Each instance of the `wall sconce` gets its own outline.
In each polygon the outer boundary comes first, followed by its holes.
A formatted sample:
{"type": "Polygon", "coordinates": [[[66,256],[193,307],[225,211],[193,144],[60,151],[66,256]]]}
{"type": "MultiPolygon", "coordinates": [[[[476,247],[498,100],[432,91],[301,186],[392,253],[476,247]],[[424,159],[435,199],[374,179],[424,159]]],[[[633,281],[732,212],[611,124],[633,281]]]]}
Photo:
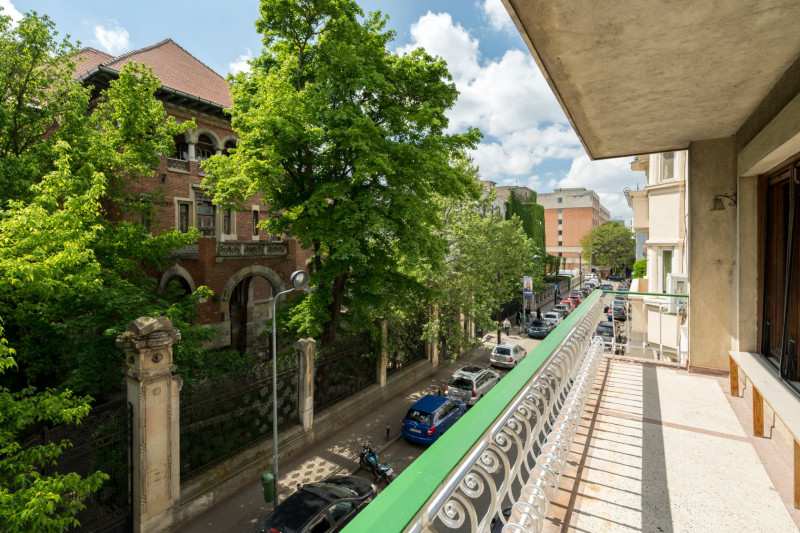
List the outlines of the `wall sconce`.
{"type": "Polygon", "coordinates": [[[724,210],[725,206],[723,200],[723,198],[728,200],[730,206],[737,206],[737,193],[735,192],[731,194],[719,194],[714,196],[711,211],[717,211],[724,210]]]}

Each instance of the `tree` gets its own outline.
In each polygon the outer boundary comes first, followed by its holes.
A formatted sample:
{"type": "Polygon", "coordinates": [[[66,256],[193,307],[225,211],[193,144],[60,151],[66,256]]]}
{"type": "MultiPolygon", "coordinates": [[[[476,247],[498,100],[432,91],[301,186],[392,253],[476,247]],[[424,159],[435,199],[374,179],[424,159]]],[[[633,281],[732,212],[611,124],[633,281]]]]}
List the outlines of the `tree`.
{"type": "Polygon", "coordinates": [[[644,278],[647,274],[647,260],[643,258],[644,259],[637,260],[634,264],[633,273],[632,278],[644,278]]]}
{"type": "MultiPolygon", "coordinates": [[[[8,532],[49,531],[65,531],[80,524],[74,516],[85,507],[82,501],[90,494],[98,490],[108,476],[98,471],[84,479],[75,473],[46,476],[41,474],[42,468],[55,463],[62,451],[71,445],[67,440],[23,448],[21,442],[24,434],[32,425],[37,423],[60,424],[64,423],[77,424],[89,413],[90,397],[77,398],[69,391],[57,392],[50,390],[38,392],[33,388],[27,388],[15,394],[5,387],[0,387],[0,530],[8,532]]],[[[15,353],[4,337],[4,329],[0,321],[0,375],[16,367],[15,353]]]]}
{"type": "Polygon", "coordinates": [[[618,222],[607,222],[584,235],[581,239],[583,258],[592,257],[592,263],[606,265],[617,271],[631,265],[635,258],[635,237],[633,233],[618,222]]]}
{"type": "Polygon", "coordinates": [[[0,208],[0,315],[5,318],[8,337],[17,350],[16,360],[24,371],[2,379],[11,389],[30,384],[68,387],[75,391],[97,396],[120,388],[122,355],[114,346],[114,339],[130,320],[146,314],[165,314],[170,303],[156,295],[156,281],[146,275],[146,269],[163,269],[171,251],[195,240],[197,233],[184,234],[125,221],[110,222],[110,211],[147,215],[153,208],[152,197],[130,195],[128,185],[135,182],[154,192],[161,186],[152,173],[159,153],[169,153],[174,149],[173,136],[193,126],[191,121],[178,125],[153,95],[161,83],[148,68],[128,64],[117,79],[90,101],[91,91],[74,81],[73,45],[56,42],[52,21],[29,12],[15,28],[6,17],[0,17],[0,56],[11,59],[0,62],[0,123],[4,148],[0,155],[0,189],[8,201],[0,208]]]}
{"type": "Polygon", "coordinates": [[[333,346],[344,307],[354,327],[366,326],[377,316],[388,313],[394,301],[426,299],[426,282],[415,274],[427,263],[444,261],[436,196],[462,197],[476,185],[452,163],[458,151],[475,146],[481,135],[475,129],[463,134],[446,134],[446,111],[454,105],[458,94],[444,63],[419,49],[403,56],[387,50],[394,33],[385,30],[386,19],[378,13],[365,16],[353,0],[262,0],[258,26],[266,48],[248,73],[241,73],[232,79],[232,124],[240,139],[231,157],[210,159],[204,167],[210,174],[206,181],[220,206],[239,206],[249,194],[260,194],[275,215],[263,224],[270,233],[289,233],[311,252],[311,281],[317,290],[295,307],[294,322],[299,332],[320,337],[323,349],[333,346]]]}
{"type": "Polygon", "coordinates": [[[521,197],[517,196],[514,190],[511,189],[507,203],[506,219],[510,219],[516,215],[521,221],[523,229],[528,237],[532,239],[537,249],[546,250],[545,233],[544,206],[540,205],[536,202],[536,192],[525,202],[521,197]]]}
{"type": "MultiPolygon", "coordinates": [[[[450,251],[446,268],[441,280],[441,296],[437,297],[441,310],[441,330],[447,334],[448,344],[455,349],[466,347],[468,339],[459,323],[460,314],[470,317],[479,328],[484,329],[498,328],[502,319],[499,309],[502,305],[521,296],[523,275],[533,274],[535,284],[541,284],[541,272],[533,272],[531,259],[536,252],[534,242],[524,233],[521,220],[517,217],[507,220],[492,215],[484,216],[480,203],[452,200],[443,204],[444,233],[450,251]]],[[[491,197],[482,201],[489,205],[491,197]]]]}

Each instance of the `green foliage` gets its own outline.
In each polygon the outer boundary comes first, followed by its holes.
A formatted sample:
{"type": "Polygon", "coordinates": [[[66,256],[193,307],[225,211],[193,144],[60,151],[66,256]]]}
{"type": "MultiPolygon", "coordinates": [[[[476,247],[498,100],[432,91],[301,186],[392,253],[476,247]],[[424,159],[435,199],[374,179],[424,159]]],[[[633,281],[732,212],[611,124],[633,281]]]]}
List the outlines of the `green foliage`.
{"type": "Polygon", "coordinates": [[[129,321],[143,315],[165,312],[169,303],[155,296],[155,283],[143,273],[147,269],[164,269],[170,251],[194,241],[198,233],[161,232],[153,236],[141,224],[109,222],[106,205],[116,206],[125,214],[149,214],[153,195],[131,196],[127,184],[136,183],[146,190],[157,190],[160,184],[152,175],[158,152],[169,153],[173,148],[173,136],[194,126],[191,120],[178,125],[153,95],[161,83],[148,68],[130,63],[90,105],[90,91],[73,80],[75,47],[66,41],[56,42],[52,22],[31,12],[14,28],[4,16],[0,19],[0,87],[6,91],[0,99],[0,192],[5,205],[0,208],[0,315],[5,317],[9,340],[15,345],[22,372],[1,380],[14,389],[30,384],[65,387],[98,396],[119,388],[121,380],[122,353],[114,347],[114,338],[129,321]]]}
{"type": "MultiPolygon", "coordinates": [[[[42,467],[54,464],[63,451],[70,446],[69,441],[54,442],[22,449],[21,441],[27,430],[34,424],[78,424],[89,412],[90,397],[76,398],[69,390],[58,393],[51,390],[38,392],[33,388],[26,388],[16,394],[0,386],[0,530],[6,532],[65,531],[79,524],[75,515],[85,507],[82,501],[101,486],[108,476],[101,472],[96,472],[84,479],[74,473],[46,476],[41,474],[42,467]]],[[[15,353],[4,337],[4,329],[0,320],[0,375],[16,368],[15,353]]]]}
{"type": "Polygon", "coordinates": [[[217,203],[224,206],[241,205],[249,194],[261,194],[265,204],[273,207],[275,215],[262,225],[271,233],[288,233],[313,252],[311,281],[317,290],[294,307],[294,326],[303,334],[320,337],[323,348],[333,344],[343,307],[351,329],[369,329],[376,317],[391,314],[396,306],[416,306],[431,293],[420,274],[445,261],[436,196],[455,198],[476,194],[475,181],[454,163],[462,150],[476,146],[481,134],[473,129],[464,134],[448,134],[446,111],[454,105],[458,94],[444,62],[419,49],[400,56],[388,50],[394,33],[385,30],[386,20],[378,13],[364,16],[356,3],[349,0],[262,0],[258,28],[264,37],[265,51],[253,62],[254,68],[233,78],[232,125],[240,140],[231,157],[214,157],[203,164],[217,203]]]}
{"type": "Polygon", "coordinates": [[[608,222],[590,231],[582,237],[581,242],[584,258],[593,258],[591,263],[597,265],[606,265],[617,271],[633,264],[635,257],[635,237],[633,233],[618,222],[608,222]]]}
{"type": "Polygon", "coordinates": [[[507,203],[506,218],[510,219],[515,216],[519,218],[523,229],[528,237],[533,240],[534,246],[538,249],[544,251],[546,248],[545,237],[544,206],[537,204],[535,200],[535,193],[527,202],[516,195],[514,190],[511,189],[507,203]]]}
{"type": "Polygon", "coordinates": [[[642,278],[646,277],[647,273],[647,260],[643,258],[644,259],[637,260],[634,264],[633,273],[632,278],[642,278]]]}
{"type": "MultiPolygon", "coordinates": [[[[519,217],[506,220],[493,216],[484,216],[479,203],[453,200],[443,202],[444,234],[450,251],[446,268],[438,281],[438,294],[435,300],[440,309],[440,323],[435,325],[438,333],[445,335],[449,346],[453,348],[453,356],[457,355],[459,348],[468,347],[469,341],[459,322],[460,313],[471,318],[480,329],[488,330],[500,326],[493,316],[500,306],[521,296],[522,279],[524,275],[533,275],[535,284],[541,285],[543,273],[530,262],[536,251],[533,241],[526,236],[519,217]]],[[[486,203],[492,202],[490,197],[482,201],[486,203]]]]}

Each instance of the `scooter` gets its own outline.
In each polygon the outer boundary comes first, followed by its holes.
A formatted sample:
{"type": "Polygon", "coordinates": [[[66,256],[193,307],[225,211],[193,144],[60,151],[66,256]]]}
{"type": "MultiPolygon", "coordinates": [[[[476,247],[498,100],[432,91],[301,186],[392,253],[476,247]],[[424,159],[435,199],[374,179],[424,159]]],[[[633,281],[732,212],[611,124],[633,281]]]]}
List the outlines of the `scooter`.
{"type": "Polygon", "coordinates": [[[387,484],[388,484],[392,481],[393,471],[389,463],[380,462],[378,455],[371,447],[372,442],[365,442],[367,441],[361,443],[362,451],[359,455],[359,465],[363,468],[371,472],[375,475],[376,480],[385,479],[387,484]]]}

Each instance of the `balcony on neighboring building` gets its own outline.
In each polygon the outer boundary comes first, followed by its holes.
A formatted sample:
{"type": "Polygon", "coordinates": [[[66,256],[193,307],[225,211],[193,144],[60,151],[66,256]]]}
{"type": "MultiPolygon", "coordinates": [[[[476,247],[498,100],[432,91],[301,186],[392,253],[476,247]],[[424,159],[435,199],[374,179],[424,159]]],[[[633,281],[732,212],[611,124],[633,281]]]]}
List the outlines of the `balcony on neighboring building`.
{"type": "Polygon", "coordinates": [[[237,257],[280,257],[288,255],[288,250],[286,242],[268,242],[259,241],[255,242],[223,242],[218,244],[217,249],[217,256],[230,258],[237,257]]]}

